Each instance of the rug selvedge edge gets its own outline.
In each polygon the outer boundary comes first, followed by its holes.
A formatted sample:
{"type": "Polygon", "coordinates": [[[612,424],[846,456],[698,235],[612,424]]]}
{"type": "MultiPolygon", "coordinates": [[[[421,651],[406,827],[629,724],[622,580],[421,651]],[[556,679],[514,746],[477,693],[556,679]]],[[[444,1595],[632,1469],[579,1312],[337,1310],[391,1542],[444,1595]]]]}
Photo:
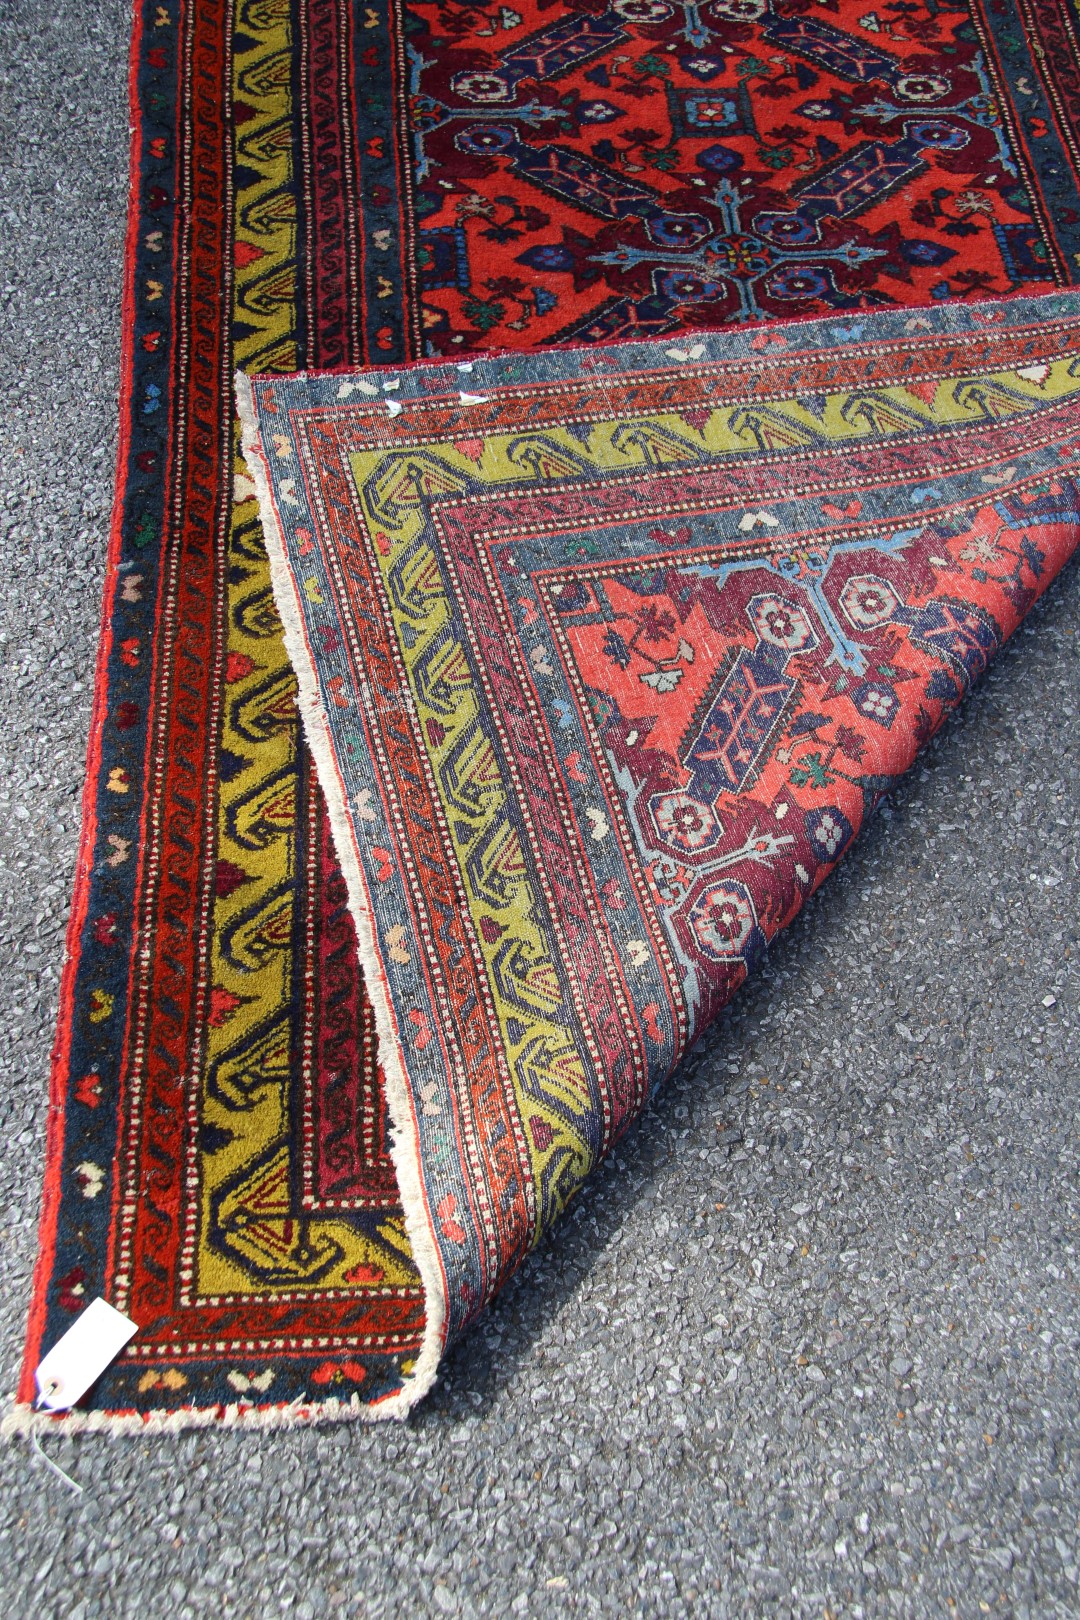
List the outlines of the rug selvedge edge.
{"type": "MultiPolygon", "coordinates": [[[[98,804],[115,626],[114,601],[110,588],[122,561],[128,489],[125,474],[131,454],[132,416],[123,406],[133,389],[136,337],[135,311],[138,264],[137,247],[142,221],[139,199],[142,166],[143,131],[139,91],[139,75],[144,37],[144,12],[136,5],[128,54],[127,102],[129,123],[127,196],[123,254],[124,278],[121,300],[121,338],[117,400],[118,434],[107,546],[101,590],[100,619],[84,777],[80,801],[80,829],[74,869],[71,904],[65,931],[55,1036],[50,1059],[42,1196],[22,1358],[15,1395],[15,1411],[32,1409],[30,1401],[35,1393],[34,1372],[40,1358],[48,1311],[48,1287],[54,1263],[58,1222],[63,1198],[61,1182],[70,1092],[70,1052],[74,1030],[74,1004],[81,957],[80,944],[90,905],[93,877],[93,856],[98,830],[98,804]]],[[[7,1432],[8,1416],[0,1426],[0,1433],[7,1432]]]]}
{"type": "Polygon", "coordinates": [[[366,1411],[373,1417],[402,1415],[432,1387],[445,1339],[447,1284],[421,1179],[418,1134],[388,987],[375,940],[374,923],[323,711],[315,669],[309,651],[258,434],[251,379],[240,372],[235,379],[237,411],[242,425],[244,457],[257,495],[277,609],[282,621],[285,643],[297,680],[301,722],[327,803],[331,826],[357,934],[358,954],[374,1012],[392,1127],[390,1145],[407,1231],[425,1291],[425,1327],[420,1353],[400,1389],[366,1411]]]}

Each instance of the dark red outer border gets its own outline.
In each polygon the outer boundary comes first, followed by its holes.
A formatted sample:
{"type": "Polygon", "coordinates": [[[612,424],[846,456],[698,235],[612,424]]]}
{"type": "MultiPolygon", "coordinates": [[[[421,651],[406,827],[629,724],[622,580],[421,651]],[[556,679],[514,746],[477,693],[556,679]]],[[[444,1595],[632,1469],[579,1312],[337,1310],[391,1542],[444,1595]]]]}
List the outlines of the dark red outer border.
{"type": "Polygon", "coordinates": [[[40,1358],[62,1193],[61,1185],[76,980],[79,971],[80,943],[88,912],[93,859],[97,835],[97,803],[113,638],[112,583],[121,560],[126,476],[131,444],[131,413],[122,407],[133,391],[136,255],[141,219],[139,204],[143,130],[138,94],[138,74],[144,35],[143,8],[136,2],[128,60],[129,165],[121,319],[121,345],[118,399],[119,430],[114,491],[102,594],[101,619],[81,809],[81,824],[71,908],[67,925],[59,998],[57,1031],[51,1054],[43,1194],[24,1354],[17,1396],[19,1402],[32,1402],[37,1394],[34,1374],[40,1358]]]}

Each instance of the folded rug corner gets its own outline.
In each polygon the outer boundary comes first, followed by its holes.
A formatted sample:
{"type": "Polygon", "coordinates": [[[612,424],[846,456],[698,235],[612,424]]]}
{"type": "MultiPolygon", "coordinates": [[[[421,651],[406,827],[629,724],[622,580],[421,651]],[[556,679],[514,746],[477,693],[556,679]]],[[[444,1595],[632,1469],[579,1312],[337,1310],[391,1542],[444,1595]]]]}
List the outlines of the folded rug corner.
{"type": "Polygon", "coordinates": [[[475,362],[237,380],[247,465],[255,485],[305,730],[325,794],[376,1019],[406,1223],[426,1291],[427,1337],[412,1378],[425,1387],[440,1349],[485,1304],[838,861],[878,802],[968,689],[1077,545],[1080,459],[1080,297],[1055,295],[908,315],[904,311],[475,362]]]}

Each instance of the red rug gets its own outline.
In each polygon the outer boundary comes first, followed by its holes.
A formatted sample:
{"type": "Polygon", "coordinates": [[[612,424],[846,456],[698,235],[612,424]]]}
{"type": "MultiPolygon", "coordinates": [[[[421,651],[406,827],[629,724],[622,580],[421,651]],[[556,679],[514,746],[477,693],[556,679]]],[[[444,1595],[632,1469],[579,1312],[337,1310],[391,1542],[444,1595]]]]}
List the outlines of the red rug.
{"type": "MultiPolygon", "coordinates": [[[[54,1069],[44,1222],[21,1399],[30,1400],[35,1362],[94,1295],[103,1294],[138,1321],[140,1332],[89,1398],[84,1421],[270,1421],[395,1408],[434,1329],[388,1150],[388,1122],[351,917],[324,803],[300,730],[253,490],[238,448],[230,376],[388,362],[639,334],[669,347],[682,331],[777,315],[837,315],[1048,288],[1074,277],[1080,222],[1075,172],[1077,56],[1069,14],[1049,4],[813,8],[780,0],[625,1],[503,7],[192,0],[140,9],[132,52],[133,168],[127,263],[122,442],[84,821],[54,1069]]],[[[745,430],[762,454],[785,448],[785,413],[755,412],[745,430]]],[[[866,774],[808,736],[806,769],[866,774]]],[[[541,1226],[539,1219],[491,1257],[485,1276],[496,1279],[541,1226]]],[[[615,625],[634,658],[656,648],[615,625]]],[[[823,380],[824,393],[855,381],[847,370],[823,380]]],[[[842,364],[858,363],[855,321],[842,364]]],[[[991,578],[1014,565],[972,563],[991,578]]]]}

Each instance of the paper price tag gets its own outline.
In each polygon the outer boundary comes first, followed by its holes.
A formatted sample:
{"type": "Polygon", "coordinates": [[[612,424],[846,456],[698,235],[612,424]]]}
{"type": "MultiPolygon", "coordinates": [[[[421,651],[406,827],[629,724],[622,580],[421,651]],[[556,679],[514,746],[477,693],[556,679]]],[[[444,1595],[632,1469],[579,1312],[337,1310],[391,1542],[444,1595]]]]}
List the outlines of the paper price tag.
{"type": "Polygon", "coordinates": [[[38,1364],[35,1374],[38,1396],[35,1404],[46,1411],[57,1412],[69,1410],[114,1359],[137,1331],[137,1325],[98,1296],[38,1364]]]}

